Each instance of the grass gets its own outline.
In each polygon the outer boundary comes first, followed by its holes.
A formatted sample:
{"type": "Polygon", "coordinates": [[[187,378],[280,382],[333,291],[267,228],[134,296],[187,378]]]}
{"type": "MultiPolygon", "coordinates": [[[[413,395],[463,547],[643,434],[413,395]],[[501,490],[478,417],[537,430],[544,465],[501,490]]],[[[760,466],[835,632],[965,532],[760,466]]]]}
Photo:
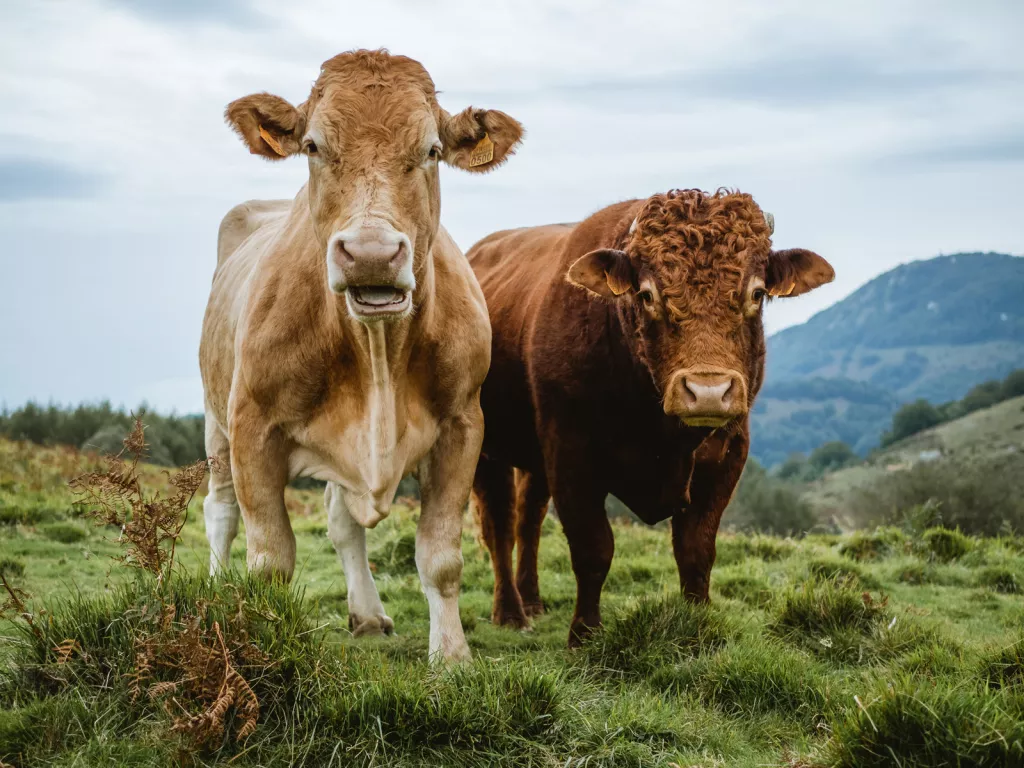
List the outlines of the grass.
{"type": "MultiPolygon", "coordinates": [[[[963,537],[938,548],[887,529],[850,535],[809,536],[800,540],[721,534],[710,605],[696,606],[681,601],[668,531],[615,522],[616,556],[604,593],[605,627],[576,653],[564,648],[576,590],[564,537],[550,518],[542,529],[540,579],[548,610],[526,634],[497,628],[490,623],[491,566],[467,516],[461,613],[475,660],[452,670],[426,665],[428,618],[413,559],[417,509],[401,506],[368,537],[375,577],[398,636],[355,641],[347,631],[346,582],[327,536],[320,494],[289,489],[287,499],[298,544],[297,574],[290,587],[247,580],[244,573],[244,530],[233,547],[231,575],[215,583],[204,577],[208,557],[199,498],[193,500],[178,546],[176,571],[161,585],[116,563],[119,529],[89,526],[66,486],[67,479],[96,466],[91,456],[0,441],[0,501],[11,508],[49,511],[0,525],[0,572],[13,586],[27,591],[38,634],[21,622],[0,625],[0,761],[12,766],[168,765],[563,766],[992,766],[1021,764],[1024,597],[1024,539],[963,537]],[[201,662],[225,672],[225,656],[259,701],[255,731],[244,735],[244,695],[226,705],[222,731],[175,731],[175,722],[209,713],[219,691],[204,691],[183,673],[201,662]]],[[[152,488],[167,482],[163,471],[144,466],[142,482],[152,488]]]]}

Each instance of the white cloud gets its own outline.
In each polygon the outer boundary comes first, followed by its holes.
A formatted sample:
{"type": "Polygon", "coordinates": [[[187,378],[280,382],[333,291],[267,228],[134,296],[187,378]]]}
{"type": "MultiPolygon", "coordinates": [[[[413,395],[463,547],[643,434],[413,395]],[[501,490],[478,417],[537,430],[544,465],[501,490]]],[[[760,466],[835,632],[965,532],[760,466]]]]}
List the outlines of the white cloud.
{"type": "Polygon", "coordinates": [[[899,262],[960,250],[1024,251],[1018,217],[1024,201],[1024,63],[1016,52],[1024,5],[1003,3],[868,2],[848,5],[806,2],[707,4],[635,0],[625,12],[620,3],[528,2],[484,5],[467,1],[340,4],[333,0],[209,4],[83,0],[22,4],[7,10],[0,36],[0,166],[37,176],[31,196],[24,184],[0,177],[0,265],[6,302],[0,309],[0,399],[12,405],[28,398],[148,400],[161,408],[199,409],[196,351],[220,215],[246,197],[292,197],[306,174],[300,161],[270,165],[249,156],[221,120],[224,104],[243,94],[264,89],[303,100],[322,60],[344,49],[381,46],[420,59],[436,80],[443,104],[454,111],[470,104],[504,109],[522,120],[530,133],[520,154],[500,171],[480,179],[445,171],[443,221],[464,248],[496,228],[579,218],[610,202],[676,187],[734,186],[750,192],[776,216],[778,245],[814,247],[837,266],[837,283],[799,300],[772,303],[767,319],[770,330],[799,321],[899,262]]]}

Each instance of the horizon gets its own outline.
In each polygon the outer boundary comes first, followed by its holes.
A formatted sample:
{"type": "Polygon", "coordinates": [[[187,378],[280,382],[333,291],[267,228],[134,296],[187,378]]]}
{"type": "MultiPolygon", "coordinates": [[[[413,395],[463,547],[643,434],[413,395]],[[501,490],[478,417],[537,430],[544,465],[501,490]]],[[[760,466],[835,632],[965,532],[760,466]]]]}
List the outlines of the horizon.
{"type": "Polygon", "coordinates": [[[14,409],[25,402],[150,404],[156,413],[200,413],[203,406],[197,359],[199,331],[214,265],[217,224],[231,206],[247,198],[294,197],[307,172],[299,160],[272,165],[251,157],[221,119],[227,101],[262,89],[301,101],[321,61],[345,49],[381,47],[419,59],[433,76],[446,110],[475,106],[500,109],[523,121],[528,132],[522,149],[507,165],[482,179],[444,169],[442,223],[464,250],[492,230],[580,218],[609,203],[679,187],[733,187],[751,193],[778,221],[774,246],[814,248],[836,267],[837,281],[805,297],[774,302],[764,312],[767,335],[801,324],[897,266],[965,252],[1024,253],[1018,213],[1024,205],[1024,63],[1016,53],[1015,31],[1024,21],[1024,7],[1002,2],[967,9],[918,1],[895,9],[878,1],[847,9],[792,1],[767,8],[752,1],[725,9],[640,1],[626,18],[549,2],[494,10],[489,24],[452,1],[425,8],[399,1],[347,12],[319,0],[293,3],[285,11],[264,0],[216,4],[87,0],[75,5],[44,3],[12,9],[0,39],[0,92],[9,111],[0,131],[0,260],[7,288],[0,353],[10,363],[0,370],[0,407],[14,409]]]}

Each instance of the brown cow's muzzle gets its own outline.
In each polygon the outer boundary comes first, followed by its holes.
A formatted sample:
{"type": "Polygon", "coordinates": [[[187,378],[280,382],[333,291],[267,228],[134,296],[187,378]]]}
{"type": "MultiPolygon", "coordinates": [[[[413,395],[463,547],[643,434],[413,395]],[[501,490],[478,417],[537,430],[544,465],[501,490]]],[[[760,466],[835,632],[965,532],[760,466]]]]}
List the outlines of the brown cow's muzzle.
{"type": "Polygon", "coordinates": [[[328,241],[327,256],[328,278],[331,290],[337,294],[344,294],[351,314],[359,321],[406,315],[411,307],[411,294],[416,285],[412,265],[412,250],[408,236],[388,226],[358,226],[336,232],[328,241]]]}
{"type": "Polygon", "coordinates": [[[667,414],[678,416],[687,426],[720,427],[746,412],[746,384],[743,376],[735,370],[711,368],[694,368],[677,370],[670,379],[664,399],[664,409],[667,414]]]}

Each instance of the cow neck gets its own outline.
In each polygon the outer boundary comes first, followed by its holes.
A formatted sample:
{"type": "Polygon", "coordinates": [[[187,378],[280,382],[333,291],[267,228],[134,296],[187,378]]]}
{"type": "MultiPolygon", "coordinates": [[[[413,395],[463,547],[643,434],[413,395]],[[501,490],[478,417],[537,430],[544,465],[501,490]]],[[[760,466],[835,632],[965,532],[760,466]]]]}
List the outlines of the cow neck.
{"type": "Polygon", "coordinates": [[[397,453],[400,426],[404,419],[406,405],[400,400],[398,391],[409,369],[412,352],[417,339],[423,332],[422,326],[431,313],[434,300],[434,287],[431,254],[427,253],[422,276],[417,274],[418,286],[414,294],[414,305],[408,316],[397,322],[382,321],[364,324],[350,318],[342,298],[338,308],[343,314],[343,324],[350,332],[353,344],[358,350],[356,358],[361,369],[360,379],[368,383],[366,412],[370,459],[368,485],[372,491],[381,491],[389,486],[396,472],[402,471],[399,463],[404,463],[397,453]]]}

